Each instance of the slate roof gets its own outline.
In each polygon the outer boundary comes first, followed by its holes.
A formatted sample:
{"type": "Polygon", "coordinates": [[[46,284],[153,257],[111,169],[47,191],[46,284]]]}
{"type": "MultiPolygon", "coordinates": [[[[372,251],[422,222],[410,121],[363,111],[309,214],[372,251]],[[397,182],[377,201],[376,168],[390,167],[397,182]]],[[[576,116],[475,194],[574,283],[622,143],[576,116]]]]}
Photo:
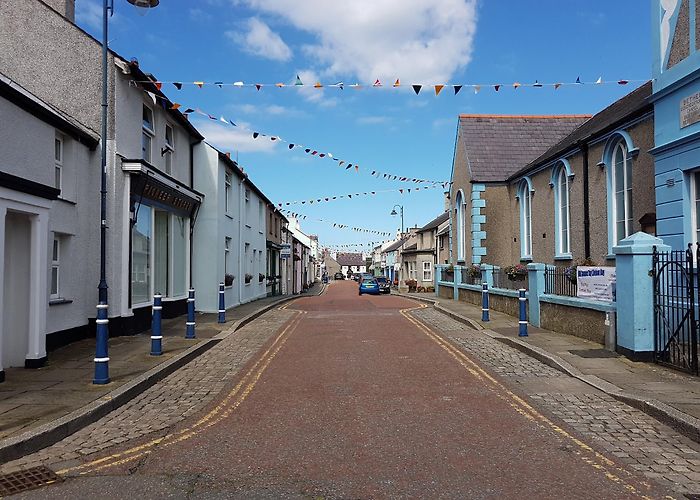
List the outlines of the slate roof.
{"type": "Polygon", "coordinates": [[[520,176],[532,168],[559,158],[569,149],[577,146],[577,142],[591,139],[614,130],[622,123],[632,120],[653,110],[653,104],[648,101],[652,91],[652,82],[648,81],[633,91],[599,112],[557,143],[551,147],[541,155],[513,174],[509,180],[520,176]]]}
{"type": "Polygon", "coordinates": [[[591,115],[468,115],[464,114],[459,116],[458,138],[456,147],[464,149],[471,182],[495,182],[504,181],[563,138],[588,119],[591,115]]]}
{"type": "Polygon", "coordinates": [[[337,256],[336,261],[339,265],[344,266],[361,266],[366,264],[365,260],[361,253],[338,253],[337,256]]]}
{"type": "Polygon", "coordinates": [[[449,217],[449,212],[445,211],[437,217],[418,230],[417,232],[425,232],[437,228],[441,224],[446,221],[449,217]]]}
{"type": "Polygon", "coordinates": [[[403,245],[408,239],[409,238],[404,238],[397,241],[385,249],[383,253],[388,253],[394,251],[403,245]]]}

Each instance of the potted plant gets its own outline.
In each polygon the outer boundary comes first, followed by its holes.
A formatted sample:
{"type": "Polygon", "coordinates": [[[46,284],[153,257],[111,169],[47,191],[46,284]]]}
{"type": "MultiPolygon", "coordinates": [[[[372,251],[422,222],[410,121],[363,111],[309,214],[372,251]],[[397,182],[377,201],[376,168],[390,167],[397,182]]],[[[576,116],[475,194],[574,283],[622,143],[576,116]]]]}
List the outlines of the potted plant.
{"type": "Polygon", "coordinates": [[[417,285],[417,281],[413,279],[410,279],[405,281],[406,286],[408,286],[409,292],[415,292],[416,290],[417,285]]]}
{"type": "Polygon", "coordinates": [[[522,264],[518,264],[513,266],[508,266],[503,268],[503,272],[507,275],[508,279],[512,281],[524,281],[527,276],[527,267],[522,264]]]}
{"type": "Polygon", "coordinates": [[[481,279],[482,274],[480,266],[476,264],[472,264],[472,265],[466,268],[466,274],[468,277],[472,282],[476,279],[481,279]]]}
{"type": "Polygon", "coordinates": [[[259,273],[259,283],[262,283],[264,281],[265,277],[265,275],[261,273],[259,273]]]}
{"type": "Polygon", "coordinates": [[[454,266],[450,263],[447,267],[443,268],[443,272],[445,277],[447,281],[453,281],[454,279],[454,266]]]}
{"type": "Polygon", "coordinates": [[[248,284],[250,283],[253,277],[251,274],[246,273],[245,276],[245,283],[248,284]]]}
{"type": "Polygon", "coordinates": [[[235,278],[235,276],[231,274],[225,274],[224,284],[228,287],[233,285],[233,282],[235,278]]]}
{"type": "Polygon", "coordinates": [[[590,258],[584,258],[586,259],[579,260],[575,263],[568,267],[564,268],[564,274],[567,279],[573,284],[577,284],[577,267],[582,266],[594,266],[598,265],[590,258]]]}

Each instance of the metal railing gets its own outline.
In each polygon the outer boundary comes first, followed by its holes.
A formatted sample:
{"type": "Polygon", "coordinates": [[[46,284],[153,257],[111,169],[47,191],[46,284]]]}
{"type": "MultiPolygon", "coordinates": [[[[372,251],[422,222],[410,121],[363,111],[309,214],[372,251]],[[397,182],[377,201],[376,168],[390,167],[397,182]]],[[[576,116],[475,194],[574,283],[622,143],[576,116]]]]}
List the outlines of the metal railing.
{"type": "Polygon", "coordinates": [[[461,274],[461,283],[465,284],[480,285],[482,284],[482,277],[480,272],[476,274],[469,268],[463,268],[460,270],[461,274]]]}
{"type": "Polygon", "coordinates": [[[518,279],[514,280],[510,279],[508,275],[501,269],[493,269],[493,288],[499,288],[513,290],[517,290],[523,288],[528,290],[528,274],[522,275],[522,279],[518,279]]]}
{"type": "Polygon", "coordinates": [[[547,266],[545,269],[545,288],[544,293],[547,294],[573,297],[577,297],[577,285],[575,275],[575,268],[570,268],[547,266]]]}

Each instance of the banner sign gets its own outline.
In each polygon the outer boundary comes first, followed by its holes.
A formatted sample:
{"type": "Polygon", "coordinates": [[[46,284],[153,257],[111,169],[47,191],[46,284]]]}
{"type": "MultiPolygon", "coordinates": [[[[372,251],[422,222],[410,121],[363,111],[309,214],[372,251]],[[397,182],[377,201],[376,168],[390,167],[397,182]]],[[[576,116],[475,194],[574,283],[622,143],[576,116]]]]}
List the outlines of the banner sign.
{"type": "Polygon", "coordinates": [[[291,244],[287,243],[282,243],[281,245],[280,256],[281,258],[286,259],[291,257],[291,244]]]}
{"type": "Polygon", "coordinates": [[[577,296],[580,298],[585,298],[602,301],[612,302],[616,301],[616,267],[595,267],[579,266],[576,268],[577,280],[577,296]]]}

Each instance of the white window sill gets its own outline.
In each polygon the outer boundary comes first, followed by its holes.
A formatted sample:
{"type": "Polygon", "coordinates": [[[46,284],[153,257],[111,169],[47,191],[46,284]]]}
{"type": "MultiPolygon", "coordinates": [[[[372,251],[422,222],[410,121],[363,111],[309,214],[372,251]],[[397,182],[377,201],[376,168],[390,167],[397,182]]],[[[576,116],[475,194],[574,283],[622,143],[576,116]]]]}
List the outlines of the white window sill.
{"type": "Polygon", "coordinates": [[[72,205],[77,205],[77,202],[72,200],[67,199],[60,196],[56,199],[59,201],[72,205]]]}
{"type": "Polygon", "coordinates": [[[560,255],[555,255],[554,260],[572,260],[573,258],[571,254],[558,254],[560,255]]]}
{"type": "Polygon", "coordinates": [[[233,216],[228,213],[225,213],[225,216],[230,219],[233,219],[233,216]]]}
{"type": "Polygon", "coordinates": [[[60,297],[51,297],[49,301],[49,306],[61,305],[65,304],[69,304],[73,303],[73,299],[69,299],[60,297]]]}
{"type": "Polygon", "coordinates": [[[520,258],[520,262],[532,262],[532,256],[523,256],[520,258]]]}

